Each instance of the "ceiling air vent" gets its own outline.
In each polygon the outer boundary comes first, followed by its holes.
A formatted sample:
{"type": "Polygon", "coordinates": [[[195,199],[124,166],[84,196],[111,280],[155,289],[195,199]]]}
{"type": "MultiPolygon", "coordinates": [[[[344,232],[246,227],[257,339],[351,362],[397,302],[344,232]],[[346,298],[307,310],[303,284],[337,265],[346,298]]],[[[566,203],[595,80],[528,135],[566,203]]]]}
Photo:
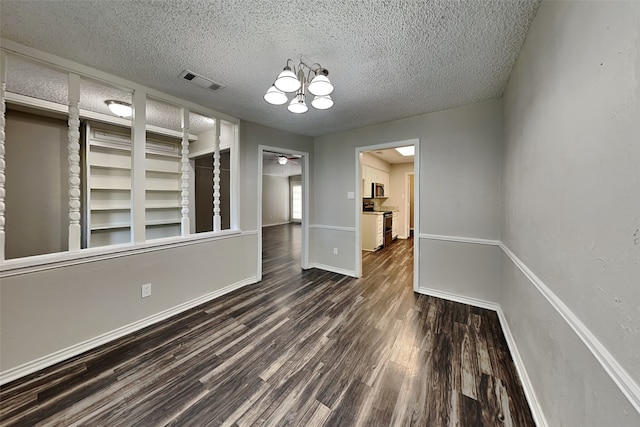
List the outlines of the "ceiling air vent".
{"type": "Polygon", "coordinates": [[[192,71],[185,69],[179,76],[179,77],[196,85],[202,88],[208,89],[213,91],[217,91],[225,87],[223,85],[218,83],[210,79],[200,75],[192,71]]]}

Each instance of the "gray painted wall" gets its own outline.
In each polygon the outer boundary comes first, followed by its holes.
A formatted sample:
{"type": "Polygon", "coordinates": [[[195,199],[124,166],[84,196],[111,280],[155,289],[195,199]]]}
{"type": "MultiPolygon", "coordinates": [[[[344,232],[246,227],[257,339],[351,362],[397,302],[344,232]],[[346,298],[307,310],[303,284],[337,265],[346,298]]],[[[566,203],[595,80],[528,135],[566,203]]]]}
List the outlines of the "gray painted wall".
{"type": "Polygon", "coordinates": [[[262,226],[286,223],[290,222],[290,187],[289,178],[277,176],[263,175],[262,204],[262,226]]]}
{"type": "Polygon", "coordinates": [[[68,191],[68,172],[67,125],[65,120],[33,115],[28,113],[11,110],[6,114],[6,226],[6,258],[9,259],[65,251],[68,247],[68,204],[66,195],[68,191]]]}
{"type": "MultiPolygon", "coordinates": [[[[347,191],[355,191],[355,148],[416,138],[420,139],[420,171],[416,171],[416,176],[420,181],[420,233],[491,239],[499,239],[501,153],[502,149],[502,101],[497,99],[466,106],[316,138],[314,148],[314,174],[312,193],[314,204],[312,223],[323,226],[312,231],[312,261],[347,271],[355,271],[355,231],[335,230],[330,227],[355,227],[356,202],[347,198],[347,191]],[[334,247],[338,248],[340,256],[331,255],[334,247]]],[[[495,267],[485,268],[479,273],[474,269],[480,260],[490,259],[491,266],[499,264],[498,252],[494,250],[480,254],[480,250],[466,248],[470,243],[451,243],[448,253],[448,264],[428,265],[426,255],[442,246],[441,242],[423,238],[421,242],[421,259],[420,286],[445,291],[457,291],[497,303],[499,275],[495,267]],[[467,259],[468,254],[479,258],[467,259]]]]}
{"type": "MultiPolygon", "coordinates": [[[[255,230],[257,226],[257,184],[258,162],[263,160],[259,157],[258,146],[263,145],[300,151],[310,153],[310,165],[309,178],[313,180],[313,166],[312,162],[313,138],[306,136],[298,135],[249,122],[242,121],[240,127],[240,133],[241,169],[240,188],[242,196],[240,211],[242,228],[248,230],[255,230]]],[[[309,210],[313,213],[313,205],[309,210]]]]}
{"type": "Polygon", "coordinates": [[[255,277],[255,257],[256,235],[250,235],[111,259],[2,278],[0,305],[0,318],[2,333],[0,367],[3,371],[88,340],[241,281],[255,277]],[[143,283],[152,283],[152,297],[142,299],[140,294],[143,283]]]}
{"type": "MultiPolygon", "coordinates": [[[[636,2],[542,2],[510,79],[504,98],[504,134],[506,146],[504,155],[502,240],[604,346],[636,383],[640,383],[640,182],[640,41],[639,36],[640,4],[636,2]]],[[[501,303],[550,425],[606,426],[640,425],[640,417],[565,321],[507,257],[503,257],[501,303]]]]}

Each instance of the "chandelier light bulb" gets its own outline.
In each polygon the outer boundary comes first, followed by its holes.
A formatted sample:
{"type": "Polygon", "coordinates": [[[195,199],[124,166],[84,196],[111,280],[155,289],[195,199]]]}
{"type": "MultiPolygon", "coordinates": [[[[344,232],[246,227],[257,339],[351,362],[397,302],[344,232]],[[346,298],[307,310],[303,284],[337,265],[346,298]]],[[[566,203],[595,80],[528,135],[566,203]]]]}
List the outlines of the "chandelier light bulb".
{"type": "Polygon", "coordinates": [[[334,88],[330,81],[326,76],[322,74],[317,74],[312,80],[308,87],[309,92],[317,96],[324,96],[329,95],[333,92],[334,88]]]}
{"type": "Polygon", "coordinates": [[[274,84],[277,89],[283,92],[287,92],[288,93],[297,91],[301,86],[301,81],[297,77],[295,73],[287,66],[278,76],[274,84]]]}
{"type": "Polygon", "coordinates": [[[334,103],[333,99],[329,95],[333,93],[334,87],[328,78],[329,71],[318,63],[308,64],[300,57],[299,62],[295,63],[292,59],[287,59],[286,65],[263,97],[266,102],[273,105],[279,105],[288,104],[286,109],[295,114],[302,114],[307,112],[310,108],[305,101],[305,97],[308,89],[309,96],[313,96],[313,100],[309,99],[309,102],[314,109],[321,110],[325,110],[333,107],[334,103]],[[294,93],[293,99],[289,102],[287,95],[289,93],[294,93]]]}
{"type": "Polygon", "coordinates": [[[300,114],[304,113],[308,111],[308,108],[304,100],[304,94],[299,93],[296,96],[291,102],[288,107],[289,111],[296,114],[300,114]]]}
{"type": "Polygon", "coordinates": [[[270,104],[275,105],[281,105],[285,104],[288,100],[286,94],[282,91],[276,88],[273,84],[268,90],[264,96],[264,100],[270,104]]]}
{"type": "Polygon", "coordinates": [[[327,96],[315,96],[313,102],[312,100],[311,104],[315,109],[323,110],[328,109],[332,107],[334,103],[330,96],[326,95],[327,96]]]}

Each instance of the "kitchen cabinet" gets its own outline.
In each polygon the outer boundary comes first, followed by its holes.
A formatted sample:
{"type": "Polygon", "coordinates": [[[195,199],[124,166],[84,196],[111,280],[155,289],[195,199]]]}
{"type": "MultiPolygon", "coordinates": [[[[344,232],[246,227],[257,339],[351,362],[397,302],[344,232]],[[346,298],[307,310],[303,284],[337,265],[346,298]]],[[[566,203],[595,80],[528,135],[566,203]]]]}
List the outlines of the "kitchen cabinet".
{"type": "Polygon", "coordinates": [[[362,165],[362,178],[363,182],[362,195],[363,197],[367,198],[371,197],[371,192],[372,174],[371,172],[372,168],[367,165],[362,165]]]}
{"type": "Polygon", "coordinates": [[[362,250],[370,251],[374,251],[383,246],[384,241],[383,238],[384,234],[383,213],[381,212],[363,212],[361,220],[361,230],[362,250]]]}
{"type": "Polygon", "coordinates": [[[385,188],[385,197],[389,197],[390,183],[390,176],[388,172],[363,164],[361,168],[362,172],[361,175],[363,184],[362,193],[363,197],[367,198],[371,196],[371,183],[382,183],[385,188]]]}
{"type": "Polygon", "coordinates": [[[382,171],[381,182],[383,183],[385,190],[385,197],[390,197],[390,175],[388,172],[382,171]]]}

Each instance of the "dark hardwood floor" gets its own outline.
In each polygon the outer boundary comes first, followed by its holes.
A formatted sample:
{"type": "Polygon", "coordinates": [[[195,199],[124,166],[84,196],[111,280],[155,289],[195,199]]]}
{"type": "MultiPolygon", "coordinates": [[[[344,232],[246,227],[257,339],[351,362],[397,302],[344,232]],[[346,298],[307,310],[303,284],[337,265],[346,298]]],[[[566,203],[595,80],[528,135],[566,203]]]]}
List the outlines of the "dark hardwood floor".
{"type": "Polygon", "coordinates": [[[412,291],[412,240],[394,242],[390,247],[363,256],[364,278],[356,279],[314,269],[301,272],[299,259],[300,229],[299,225],[268,227],[263,230],[263,282],[239,290],[65,362],[0,387],[0,425],[175,426],[252,426],[256,425],[341,426],[534,426],[532,418],[495,312],[417,294],[412,291]]]}

